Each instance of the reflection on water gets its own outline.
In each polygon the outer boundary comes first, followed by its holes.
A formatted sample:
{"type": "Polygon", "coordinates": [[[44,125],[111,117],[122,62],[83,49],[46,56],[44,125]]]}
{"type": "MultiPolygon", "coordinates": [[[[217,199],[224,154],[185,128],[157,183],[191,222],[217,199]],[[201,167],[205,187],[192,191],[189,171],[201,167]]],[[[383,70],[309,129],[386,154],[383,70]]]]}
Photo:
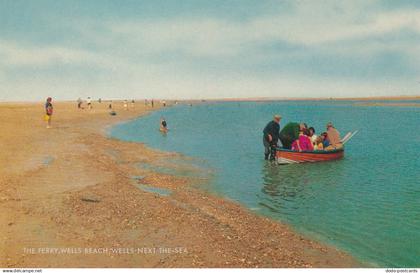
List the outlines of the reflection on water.
{"type": "Polygon", "coordinates": [[[322,182],[324,191],[330,191],[329,187],[334,187],[334,175],[337,180],[340,176],[340,170],[343,166],[337,162],[329,162],[301,164],[280,165],[264,162],[261,174],[263,182],[261,192],[263,194],[258,194],[259,204],[267,208],[272,212],[278,213],[288,220],[294,215],[299,214],[304,207],[311,200],[323,198],[323,196],[316,196],[315,191],[318,183],[322,182]],[[331,172],[332,167],[335,171],[331,172]]]}

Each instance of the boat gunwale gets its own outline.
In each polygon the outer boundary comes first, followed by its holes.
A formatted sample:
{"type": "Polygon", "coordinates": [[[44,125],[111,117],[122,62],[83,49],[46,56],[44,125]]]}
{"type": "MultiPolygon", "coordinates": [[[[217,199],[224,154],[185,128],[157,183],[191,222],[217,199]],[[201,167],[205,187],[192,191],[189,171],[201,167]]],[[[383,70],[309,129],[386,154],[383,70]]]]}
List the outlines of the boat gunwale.
{"type": "Polygon", "coordinates": [[[280,152],[294,153],[299,154],[303,154],[301,153],[308,154],[334,154],[344,152],[344,148],[337,149],[331,150],[326,151],[326,150],[308,151],[298,151],[287,149],[281,148],[277,148],[277,151],[280,152]]]}

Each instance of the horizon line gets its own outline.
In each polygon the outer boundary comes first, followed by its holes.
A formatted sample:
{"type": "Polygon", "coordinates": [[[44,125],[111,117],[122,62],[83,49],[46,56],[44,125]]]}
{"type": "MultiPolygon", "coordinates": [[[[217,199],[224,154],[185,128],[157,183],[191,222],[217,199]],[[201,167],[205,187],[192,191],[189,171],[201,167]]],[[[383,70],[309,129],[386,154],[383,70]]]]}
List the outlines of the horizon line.
{"type": "MultiPolygon", "coordinates": [[[[212,102],[235,101],[325,101],[364,100],[420,100],[420,95],[399,95],[395,96],[377,96],[355,97],[247,97],[241,98],[239,97],[221,98],[179,99],[170,98],[153,98],[154,101],[161,101],[165,100],[171,102],[175,101],[182,102],[199,102],[208,101],[212,102]]],[[[0,100],[0,103],[35,103],[42,100],[31,100],[27,101],[23,100],[0,100]]],[[[115,101],[117,102],[126,100],[131,101],[133,98],[127,99],[100,98],[104,102],[115,101]]],[[[58,99],[53,101],[60,102],[76,102],[76,100],[67,100],[69,99],[62,100],[58,99]]],[[[142,101],[146,100],[151,101],[151,98],[134,98],[134,100],[137,101],[142,101]]],[[[97,99],[92,99],[93,102],[97,102],[99,98],[97,99]]]]}

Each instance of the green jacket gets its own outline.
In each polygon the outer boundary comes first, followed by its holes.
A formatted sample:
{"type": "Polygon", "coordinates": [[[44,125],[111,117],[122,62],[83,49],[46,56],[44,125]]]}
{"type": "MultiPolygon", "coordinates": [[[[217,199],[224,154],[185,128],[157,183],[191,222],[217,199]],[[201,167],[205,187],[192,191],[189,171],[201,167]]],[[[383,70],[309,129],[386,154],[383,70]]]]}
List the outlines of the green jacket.
{"type": "Polygon", "coordinates": [[[300,124],[295,122],[291,122],[287,124],[286,124],[280,132],[280,139],[283,140],[287,140],[291,142],[298,139],[299,137],[300,128],[300,124]]]}

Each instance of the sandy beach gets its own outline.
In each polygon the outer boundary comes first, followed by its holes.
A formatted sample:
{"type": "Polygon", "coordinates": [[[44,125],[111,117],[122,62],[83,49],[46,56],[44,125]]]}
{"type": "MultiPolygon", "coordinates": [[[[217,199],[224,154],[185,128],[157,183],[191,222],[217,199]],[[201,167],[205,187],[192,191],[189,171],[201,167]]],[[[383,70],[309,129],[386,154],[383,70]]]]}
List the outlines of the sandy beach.
{"type": "Polygon", "coordinates": [[[0,235],[0,267],[354,267],[360,265],[352,257],[332,247],[313,241],[298,234],[286,225],[257,215],[236,203],[216,197],[192,187],[191,182],[185,178],[162,174],[138,167],[138,163],[151,163],[180,155],[153,150],[141,144],[124,142],[106,137],[106,128],[114,124],[146,114],[153,109],[140,103],[125,111],[122,102],[113,103],[118,116],[108,115],[107,103],[95,103],[92,110],[78,110],[75,103],[66,102],[54,103],[53,129],[46,129],[43,119],[44,108],[42,103],[0,103],[0,115],[2,130],[0,137],[2,152],[0,159],[0,235]],[[172,191],[171,195],[165,196],[138,189],[134,183],[140,183],[172,191]],[[132,177],[143,177],[138,182],[132,177]]]}

